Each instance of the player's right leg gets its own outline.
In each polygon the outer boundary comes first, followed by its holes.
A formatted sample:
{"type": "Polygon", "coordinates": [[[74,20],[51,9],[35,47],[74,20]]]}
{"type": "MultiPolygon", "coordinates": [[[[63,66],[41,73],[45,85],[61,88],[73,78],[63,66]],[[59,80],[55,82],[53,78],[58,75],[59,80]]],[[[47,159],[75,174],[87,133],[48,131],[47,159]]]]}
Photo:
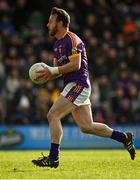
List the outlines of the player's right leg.
{"type": "Polygon", "coordinates": [[[71,112],[77,107],[70,101],[66,98],[61,95],[60,96],[56,102],[54,103],[49,112],[47,116],[49,123],[50,130],[51,142],[51,146],[49,156],[44,156],[36,160],[32,160],[33,164],[34,164],[41,167],[52,167],[57,168],[59,164],[59,148],[62,136],[62,130],[61,121],[60,121],[63,117],[71,112]]]}
{"type": "Polygon", "coordinates": [[[134,160],[135,156],[135,148],[133,142],[133,137],[132,133],[125,133],[114,130],[106,125],[102,123],[98,123],[93,121],[91,109],[90,105],[82,105],[73,110],[72,114],[74,119],[80,128],[82,132],[86,133],[91,134],[102,137],[108,137],[120,142],[124,144],[131,157],[132,160],[134,160]]]}

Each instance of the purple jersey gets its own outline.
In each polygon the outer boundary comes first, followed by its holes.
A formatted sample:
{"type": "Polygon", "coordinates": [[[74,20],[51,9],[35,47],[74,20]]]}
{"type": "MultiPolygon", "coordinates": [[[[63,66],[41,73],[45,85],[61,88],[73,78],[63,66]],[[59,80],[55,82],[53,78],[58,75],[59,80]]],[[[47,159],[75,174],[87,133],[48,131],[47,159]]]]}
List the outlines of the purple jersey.
{"type": "Polygon", "coordinates": [[[58,62],[58,66],[61,66],[68,63],[71,60],[69,59],[78,56],[80,53],[81,55],[81,66],[79,70],[78,71],[69,73],[64,75],[64,83],[66,84],[70,82],[75,82],[82,85],[87,88],[90,87],[89,75],[88,70],[87,57],[84,43],[82,41],[77,35],[69,31],[68,31],[62,39],[56,41],[53,48],[54,54],[54,58],[56,58],[58,62]]]}

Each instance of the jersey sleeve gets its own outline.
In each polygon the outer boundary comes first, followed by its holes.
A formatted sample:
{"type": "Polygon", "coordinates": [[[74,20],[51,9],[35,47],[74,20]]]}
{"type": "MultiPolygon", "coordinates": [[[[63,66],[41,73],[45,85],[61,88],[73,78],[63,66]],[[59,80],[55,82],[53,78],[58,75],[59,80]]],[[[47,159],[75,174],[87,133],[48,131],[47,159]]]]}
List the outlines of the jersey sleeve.
{"type": "Polygon", "coordinates": [[[67,55],[69,59],[70,59],[74,57],[79,56],[79,55],[82,51],[82,42],[80,41],[79,40],[75,35],[69,35],[67,43],[67,55]]]}

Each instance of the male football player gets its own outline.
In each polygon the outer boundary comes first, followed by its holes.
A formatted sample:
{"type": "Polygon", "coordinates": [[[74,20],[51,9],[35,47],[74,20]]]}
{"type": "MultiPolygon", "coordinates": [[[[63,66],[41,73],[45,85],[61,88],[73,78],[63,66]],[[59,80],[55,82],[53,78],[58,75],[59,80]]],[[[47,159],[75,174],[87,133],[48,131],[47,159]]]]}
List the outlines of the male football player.
{"type": "Polygon", "coordinates": [[[38,72],[40,78],[49,78],[50,80],[61,76],[64,78],[64,88],[61,94],[56,102],[52,106],[47,115],[49,123],[51,139],[51,146],[49,155],[32,161],[35,165],[43,167],[52,167],[56,168],[59,164],[59,153],[61,140],[63,131],[62,130],[61,119],[69,113],[71,113],[75,121],[83,133],[86,133],[98,136],[103,137],[111,138],[124,144],[125,147],[129,153],[132,160],[134,160],[135,156],[135,148],[133,142],[133,135],[129,132],[125,133],[114,130],[106,125],[102,123],[94,122],[92,116],[90,99],[91,87],[89,77],[88,68],[88,64],[85,46],[82,40],[74,33],[69,31],[70,17],[68,13],[65,10],[54,7],[51,12],[47,26],[49,31],[49,35],[56,38],[53,49],[54,53],[54,61],[53,59],[54,66],[48,70],[47,68],[38,72]]]}

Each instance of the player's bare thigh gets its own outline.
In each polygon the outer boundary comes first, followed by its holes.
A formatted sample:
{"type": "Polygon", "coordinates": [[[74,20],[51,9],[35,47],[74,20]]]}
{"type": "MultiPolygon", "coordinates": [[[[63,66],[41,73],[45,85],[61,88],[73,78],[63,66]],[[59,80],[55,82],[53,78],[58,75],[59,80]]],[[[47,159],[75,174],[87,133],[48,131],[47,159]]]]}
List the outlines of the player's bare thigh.
{"type": "Polygon", "coordinates": [[[92,112],[91,109],[91,105],[82,105],[84,106],[80,106],[75,109],[72,111],[72,115],[75,121],[80,128],[83,129],[88,126],[90,126],[93,122],[92,112]]]}
{"type": "Polygon", "coordinates": [[[53,104],[48,114],[48,118],[50,116],[55,116],[56,119],[60,119],[62,118],[73,111],[77,106],[75,105],[70,101],[66,98],[61,95],[60,95],[56,102],[53,104]]]}

